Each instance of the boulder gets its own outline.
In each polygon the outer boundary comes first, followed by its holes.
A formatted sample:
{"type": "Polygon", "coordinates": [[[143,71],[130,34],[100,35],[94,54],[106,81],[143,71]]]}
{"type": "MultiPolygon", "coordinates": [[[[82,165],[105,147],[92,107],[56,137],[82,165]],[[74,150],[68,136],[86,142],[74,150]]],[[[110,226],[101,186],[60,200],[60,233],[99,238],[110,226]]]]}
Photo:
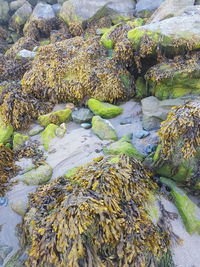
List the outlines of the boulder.
{"type": "Polygon", "coordinates": [[[30,171],[24,174],[23,173],[22,180],[23,182],[28,185],[41,185],[46,183],[51,179],[53,171],[51,167],[47,164],[43,165],[42,165],[37,168],[30,171]]]}
{"type": "Polygon", "coordinates": [[[42,115],[38,117],[38,121],[40,124],[41,125],[45,127],[51,123],[58,124],[64,123],[65,122],[69,122],[71,118],[71,113],[73,112],[69,109],[63,109],[65,110],[60,110],[53,112],[50,113],[45,115],[42,115]]]}
{"type": "Polygon", "coordinates": [[[149,40],[147,47],[148,53],[149,56],[155,55],[157,46],[160,45],[160,49],[164,49],[166,55],[172,55],[181,53],[185,50],[189,50],[196,49],[200,48],[200,18],[199,14],[193,15],[189,15],[183,14],[179,16],[166,19],[162,21],[144,25],[136,28],[128,32],[128,37],[133,43],[134,50],[139,50],[142,44],[144,37],[147,37],[149,40]]]}
{"type": "Polygon", "coordinates": [[[15,133],[14,135],[13,142],[13,149],[16,150],[20,149],[25,143],[25,142],[29,140],[29,136],[24,135],[19,133],[15,133]]]}
{"type": "Polygon", "coordinates": [[[133,13],[135,5],[134,1],[130,0],[126,0],[122,2],[121,0],[98,0],[100,1],[92,0],[69,0],[65,2],[64,2],[60,11],[60,16],[64,21],[69,22],[76,21],[80,21],[80,22],[88,19],[92,17],[100,10],[106,7],[113,10],[118,13],[124,17],[133,17],[133,13]]]}
{"type": "Polygon", "coordinates": [[[92,130],[100,139],[105,140],[112,140],[117,141],[118,139],[117,135],[115,131],[115,130],[110,122],[101,118],[100,116],[94,116],[92,119],[92,130]]]}
{"type": "Polygon", "coordinates": [[[94,115],[89,109],[85,108],[81,108],[72,112],[72,117],[73,121],[80,124],[83,123],[89,122],[93,119],[92,118],[94,115]]]}
{"type": "Polygon", "coordinates": [[[24,216],[24,215],[26,212],[28,206],[28,202],[27,199],[22,198],[20,199],[16,199],[13,201],[11,201],[10,205],[13,211],[20,215],[20,216],[24,216]]]}
{"type": "Polygon", "coordinates": [[[32,9],[31,5],[27,2],[25,2],[20,8],[16,10],[16,11],[13,15],[11,19],[11,24],[14,29],[20,29],[20,27],[24,25],[31,15],[32,13],[32,9]]]}
{"type": "Polygon", "coordinates": [[[188,58],[181,58],[164,62],[156,65],[150,68],[147,72],[145,76],[146,82],[148,89],[149,93],[161,99],[176,98],[188,95],[200,95],[200,85],[199,81],[200,77],[200,53],[194,53],[188,58]]]}
{"type": "Polygon", "coordinates": [[[41,19],[45,20],[49,20],[55,17],[55,13],[51,5],[50,5],[46,3],[39,2],[35,7],[30,18],[30,20],[37,20],[41,19]]]}
{"type": "Polygon", "coordinates": [[[89,99],[87,104],[91,111],[96,115],[98,115],[102,117],[103,118],[111,118],[115,117],[119,115],[123,112],[123,109],[120,107],[113,105],[109,103],[102,102],[95,99],[89,99]]]}
{"type": "Polygon", "coordinates": [[[8,15],[9,11],[9,5],[7,1],[5,1],[1,0],[0,3],[0,22],[4,22],[8,21],[9,17],[8,15]]]}
{"type": "Polygon", "coordinates": [[[56,137],[56,134],[55,133],[57,128],[60,128],[57,125],[53,124],[49,124],[41,134],[41,139],[44,146],[45,150],[48,150],[49,148],[50,143],[52,139],[56,137]]]}
{"type": "Polygon", "coordinates": [[[11,11],[15,11],[19,9],[21,7],[26,3],[30,3],[26,0],[18,0],[10,2],[10,9],[11,11]]]}
{"type": "Polygon", "coordinates": [[[187,195],[182,189],[178,188],[174,182],[169,179],[162,177],[161,182],[168,186],[171,190],[171,194],[175,203],[176,206],[180,214],[186,229],[190,235],[196,233],[200,235],[200,208],[192,201],[190,199],[187,195]]]}
{"type": "Polygon", "coordinates": [[[173,106],[176,106],[181,105],[188,101],[189,98],[185,98],[169,99],[161,101],[155,97],[154,96],[150,96],[145,98],[141,100],[142,106],[143,118],[142,122],[144,130],[151,130],[159,128],[162,121],[166,120],[168,113],[173,106]]]}
{"type": "Polygon", "coordinates": [[[13,127],[11,125],[7,125],[2,121],[4,120],[0,118],[0,143],[5,144],[6,144],[7,140],[8,142],[9,140],[13,134],[13,127]]]}
{"type": "Polygon", "coordinates": [[[34,126],[29,132],[29,135],[32,136],[36,135],[43,131],[44,129],[44,127],[40,125],[38,125],[34,126]]]}
{"type": "Polygon", "coordinates": [[[118,141],[111,144],[107,147],[104,148],[104,152],[107,154],[111,155],[115,155],[124,154],[128,156],[133,157],[139,160],[141,160],[143,159],[143,155],[138,152],[136,148],[135,148],[131,142],[131,136],[125,136],[118,140],[118,141]]]}
{"type": "Polygon", "coordinates": [[[136,9],[136,14],[140,17],[148,17],[160,6],[163,1],[164,3],[164,0],[153,0],[155,1],[149,0],[139,0],[138,2],[137,0],[136,9]]]}

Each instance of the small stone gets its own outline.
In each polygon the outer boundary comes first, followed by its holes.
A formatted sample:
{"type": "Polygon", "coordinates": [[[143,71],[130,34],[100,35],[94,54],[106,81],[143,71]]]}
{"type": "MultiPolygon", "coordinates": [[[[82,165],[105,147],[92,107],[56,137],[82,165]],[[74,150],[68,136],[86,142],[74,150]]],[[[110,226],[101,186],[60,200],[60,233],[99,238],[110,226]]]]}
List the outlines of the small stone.
{"type": "Polygon", "coordinates": [[[155,144],[151,144],[147,146],[146,149],[146,153],[149,154],[156,151],[157,145],[155,144]]]}
{"type": "Polygon", "coordinates": [[[22,177],[23,182],[28,185],[39,185],[47,183],[51,178],[53,171],[51,167],[47,164],[39,166],[37,169],[34,169],[24,174],[22,177]]]}
{"type": "Polygon", "coordinates": [[[90,129],[92,127],[91,123],[82,123],[81,126],[82,127],[85,129],[90,129]]]}
{"type": "Polygon", "coordinates": [[[129,118],[124,118],[121,122],[120,120],[120,125],[132,124],[131,119],[129,118]]]}
{"type": "Polygon", "coordinates": [[[141,139],[150,135],[150,132],[143,130],[136,132],[135,135],[136,138],[141,139]]]}
{"type": "Polygon", "coordinates": [[[81,108],[72,112],[72,118],[74,122],[79,123],[89,122],[93,119],[92,118],[94,115],[89,109],[85,108],[81,108]]]}
{"type": "Polygon", "coordinates": [[[10,207],[11,205],[12,210],[21,216],[23,216],[26,212],[27,206],[28,208],[28,203],[26,199],[18,199],[16,200],[12,202],[11,201],[10,207]]]}
{"type": "Polygon", "coordinates": [[[34,136],[38,134],[44,130],[44,127],[40,125],[36,125],[34,128],[29,131],[29,135],[32,136],[34,136]]]}
{"type": "Polygon", "coordinates": [[[16,57],[19,58],[34,58],[36,56],[36,52],[33,52],[26,49],[24,49],[18,52],[16,57]]]}
{"type": "Polygon", "coordinates": [[[8,204],[8,199],[4,197],[0,197],[0,206],[7,206],[8,204]]]}
{"type": "Polygon", "coordinates": [[[64,136],[66,133],[66,129],[65,129],[58,127],[55,131],[56,136],[60,138],[64,137],[64,136]]]}
{"type": "Polygon", "coordinates": [[[76,106],[72,103],[67,103],[65,107],[67,109],[73,110],[75,107],[76,106]]]}
{"type": "Polygon", "coordinates": [[[66,123],[62,123],[60,126],[61,129],[67,130],[67,124],[66,123]]]}

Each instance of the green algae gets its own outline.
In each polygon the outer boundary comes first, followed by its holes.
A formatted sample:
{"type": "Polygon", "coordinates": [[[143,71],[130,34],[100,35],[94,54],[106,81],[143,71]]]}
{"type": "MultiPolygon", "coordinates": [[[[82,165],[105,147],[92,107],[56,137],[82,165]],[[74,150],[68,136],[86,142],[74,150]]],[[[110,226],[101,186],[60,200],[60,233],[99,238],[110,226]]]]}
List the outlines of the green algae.
{"type": "Polygon", "coordinates": [[[40,124],[41,125],[46,127],[48,124],[52,123],[56,124],[60,124],[65,122],[69,122],[71,118],[71,113],[73,112],[69,109],[64,109],[66,110],[60,110],[53,112],[52,112],[48,114],[39,116],[38,121],[40,124]]]}
{"type": "Polygon", "coordinates": [[[56,137],[56,136],[55,132],[58,127],[57,125],[53,124],[49,124],[41,134],[41,139],[43,143],[45,150],[48,150],[49,149],[49,145],[52,139],[56,137]]]}

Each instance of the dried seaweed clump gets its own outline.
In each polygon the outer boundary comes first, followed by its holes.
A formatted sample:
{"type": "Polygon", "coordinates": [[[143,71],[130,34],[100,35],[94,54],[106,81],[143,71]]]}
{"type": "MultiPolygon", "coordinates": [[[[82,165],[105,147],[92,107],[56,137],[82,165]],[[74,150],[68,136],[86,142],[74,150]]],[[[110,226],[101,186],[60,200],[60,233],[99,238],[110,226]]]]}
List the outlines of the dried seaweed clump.
{"type": "Polygon", "coordinates": [[[73,22],[69,23],[69,31],[73,37],[77,36],[81,36],[83,33],[83,28],[81,23],[79,22],[73,22]]]}
{"type": "Polygon", "coordinates": [[[162,149],[162,154],[165,159],[168,159],[171,155],[177,151],[178,143],[181,147],[181,151],[183,158],[189,159],[197,155],[197,149],[199,149],[200,145],[200,99],[194,100],[196,101],[189,102],[184,105],[177,106],[172,108],[168,115],[167,120],[161,124],[161,128],[159,132],[159,135],[161,139],[162,149]]]}
{"type": "Polygon", "coordinates": [[[49,184],[39,188],[36,193],[31,195],[29,203],[29,210],[24,218],[23,227],[23,231],[29,243],[29,251],[26,266],[51,266],[62,267],[66,266],[70,267],[81,266],[101,267],[106,266],[148,266],[161,258],[163,254],[167,251],[169,244],[169,234],[160,226],[155,226],[150,220],[144,207],[150,193],[156,186],[150,177],[150,175],[144,168],[142,164],[135,160],[121,155],[120,159],[115,161],[107,157],[101,157],[82,167],[73,175],[69,179],[61,178],[49,184]]]}
{"type": "Polygon", "coordinates": [[[14,164],[14,155],[12,150],[8,148],[7,148],[1,144],[0,145],[0,196],[3,196],[4,194],[7,190],[9,186],[8,183],[8,179],[12,177],[16,171],[16,168],[14,164]]]}
{"type": "Polygon", "coordinates": [[[31,61],[27,59],[7,59],[3,56],[0,56],[0,82],[8,80],[21,80],[25,72],[30,69],[31,65],[31,61]]]}
{"type": "Polygon", "coordinates": [[[23,91],[26,93],[32,93],[37,99],[45,99],[54,102],[64,102],[68,101],[73,102],[79,102],[88,97],[110,102],[112,102],[118,99],[124,99],[133,96],[133,80],[130,74],[127,70],[124,65],[112,58],[107,57],[107,50],[99,43],[99,37],[91,38],[86,41],[81,37],[75,37],[75,38],[46,46],[40,48],[39,52],[34,60],[32,69],[25,74],[22,80],[23,91]]]}
{"type": "Polygon", "coordinates": [[[17,83],[11,83],[6,85],[5,85],[4,89],[1,95],[0,101],[0,105],[1,105],[0,111],[3,116],[4,120],[5,118],[5,123],[10,124],[16,129],[23,128],[21,127],[26,127],[32,120],[37,119],[39,115],[46,114],[46,113],[51,111],[52,107],[53,106],[49,103],[44,102],[33,97],[32,95],[24,93],[21,89],[21,85],[17,83]]]}

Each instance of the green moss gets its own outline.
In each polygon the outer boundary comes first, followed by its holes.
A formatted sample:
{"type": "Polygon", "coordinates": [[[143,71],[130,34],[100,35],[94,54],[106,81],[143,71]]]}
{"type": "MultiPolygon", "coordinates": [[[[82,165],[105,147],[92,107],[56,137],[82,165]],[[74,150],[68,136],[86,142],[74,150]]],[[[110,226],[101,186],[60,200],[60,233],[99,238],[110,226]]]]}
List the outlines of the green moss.
{"type": "Polygon", "coordinates": [[[200,210],[195,203],[190,200],[184,191],[177,187],[175,183],[169,179],[161,177],[161,181],[169,187],[170,187],[173,198],[176,206],[181,216],[185,226],[186,230],[191,234],[196,233],[200,234],[200,210]]]}
{"type": "Polygon", "coordinates": [[[69,122],[71,118],[71,113],[73,112],[69,109],[64,109],[66,110],[60,110],[44,115],[39,116],[38,121],[40,124],[41,125],[45,127],[49,124],[52,123],[56,124],[60,124],[64,122],[69,122]]]}
{"type": "Polygon", "coordinates": [[[13,142],[13,149],[16,150],[23,146],[28,139],[29,141],[29,136],[24,135],[19,133],[15,133],[14,135],[13,142]]]}
{"type": "Polygon", "coordinates": [[[93,99],[89,99],[88,102],[88,106],[92,112],[96,115],[98,115],[102,117],[103,118],[111,118],[115,117],[119,115],[123,112],[123,109],[120,107],[107,103],[98,101],[99,100],[93,99]]]}
{"type": "Polygon", "coordinates": [[[57,125],[53,124],[49,124],[41,134],[41,139],[43,143],[45,150],[48,150],[49,149],[49,145],[52,139],[56,137],[56,136],[55,132],[58,127],[57,125]]]}
{"type": "Polygon", "coordinates": [[[109,162],[110,163],[112,164],[119,163],[120,159],[120,157],[118,156],[114,156],[116,157],[112,157],[109,162]]]}
{"type": "Polygon", "coordinates": [[[104,148],[104,152],[107,154],[114,155],[124,154],[128,156],[133,157],[140,160],[143,160],[144,156],[140,153],[138,152],[136,148],[132,145],[131,140],[129,136],[123,136],[119,141],[115,142],[108,146],[109,147],[104,148]]]}
{"type": "Polygon", "coordinates": [[[128,21],[127,24],[128,24],[135,27],[142,26],[144,24],[144,20],[142,18],[138,18],[133,21],[128,21]]]}
{"type": "Polygon", "coordinates": [[[40,46],[42,46],[50,44],[50,40],[47,39],[47,40],[40,41],[40,46]]]}
{"type": "Polygon", "coordinates": [[[67,173],[65,175],[66,178],[69,179],[70,179],[70,177],[74,175],[77,171],[79,168],[80,167],[75,167],[67,171],[67,173]]]}
{"type": "Polygon", "coordinates": [[[0,117],[0,143],[5,144],[7,143],[12,136],[13,134],[13,129],[12,125],[6,125],[0,117]]]}
{"type": "Polygon", "coordinates": [[[117,141],[118,139],[116,132],[112,125],[111,125],[109,121],[103,119],[99,116],[94,116],[92,119],[92,130],[100,139],[105,140],[112,140],[117,141]]]}
{"type": "Polygon", "coordinates": [[[146,204],[145,202],[145,208],[148,214],[151,221],[155,224],[157,224],[159,219],[160,213],[159,208],[156,197],[155,196],[152,192],[151,192],[148,197],[148,200],[146,204]]]}
{"type": "Polygon", "coordinates": [[[148,96],[148,87],[146,86],[146,82],[143,77],[138,77],[137,81],[136,82],[136,97],[141,99],[142,98],[143,98],[148,96]]]}
{"type": "Polygon", "coordinates": [[[114,44],[112,40],[110,39],[110,35],[112,32],[113,31],[121,24],[117,24],[115,25],[110,28],[106,30],[105,31],[101,38],[101,42],[104,46],[104,47],[108,49],[112,49],[114,44]]]}

